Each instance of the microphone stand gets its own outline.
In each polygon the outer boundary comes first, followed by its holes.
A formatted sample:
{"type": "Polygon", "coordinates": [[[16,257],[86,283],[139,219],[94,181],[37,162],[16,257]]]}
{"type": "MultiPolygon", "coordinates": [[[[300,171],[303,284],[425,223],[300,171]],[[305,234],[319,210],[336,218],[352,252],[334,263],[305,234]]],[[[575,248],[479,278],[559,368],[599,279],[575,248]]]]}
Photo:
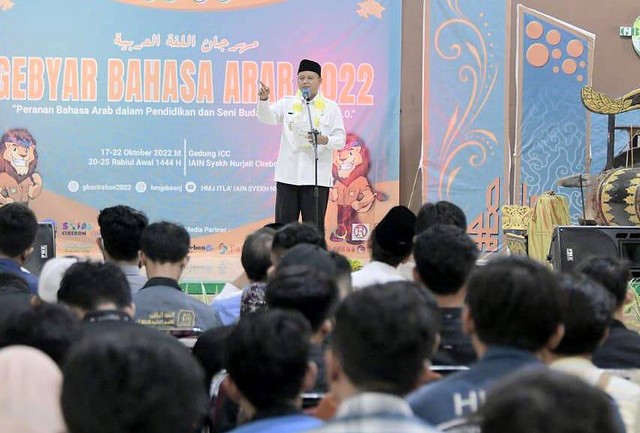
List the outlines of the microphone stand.
{"type": "MultiPolygon", "coordinates": [[[[319,133],[314,127],[311,115],[310,102],[310,98],[304,98],[307,108],[313,147],[314,151],[314,202],[315,224],[315,228],[319,229],[320,226],[319,221],[319,199],[318,176],[318,148],[317,137],[319,133]]],[[[321,234],[324,236],[324,233],[321,234]]]]}

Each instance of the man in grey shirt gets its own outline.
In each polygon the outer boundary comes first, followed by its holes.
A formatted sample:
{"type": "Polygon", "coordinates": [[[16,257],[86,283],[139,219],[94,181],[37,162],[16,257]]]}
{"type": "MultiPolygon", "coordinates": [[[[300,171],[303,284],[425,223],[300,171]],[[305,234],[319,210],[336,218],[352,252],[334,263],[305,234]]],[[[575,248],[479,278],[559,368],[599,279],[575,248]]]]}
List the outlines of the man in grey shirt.
{"type": "Polygon", "coordinates": [[[146,215],[142,212],[125,205],[118,205],[102,209],[99,214],[98,221],[101,236],[97,241],[105,261],[111,261],[118,265],[124,273],[128,281],[132,294],[138,292],[148,279],[140,271],[140,260],[139,255],[141,234],[149,223],[146,215]]]}
{"type": "Polygon", "coordinates": [[[151,224],[143,231],[141,238],[141,260],[146,269],[149,280],[133,297],[136,308],[135,319],[138,323],[154,327],[158,329],[186,329],[199,328],[203,330],[223,325],[216,311],[205,304],[183,292],[178,282],[189,260],[188,256],[190,241],[190,236],[183,226],[164,221],[151,224]]]}

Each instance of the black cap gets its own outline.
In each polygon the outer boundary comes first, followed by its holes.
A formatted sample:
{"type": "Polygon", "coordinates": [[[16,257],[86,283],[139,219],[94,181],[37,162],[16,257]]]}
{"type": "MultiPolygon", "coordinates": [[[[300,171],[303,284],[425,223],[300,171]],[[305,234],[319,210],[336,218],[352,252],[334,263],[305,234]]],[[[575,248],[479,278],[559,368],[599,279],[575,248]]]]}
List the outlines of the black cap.
{"type": "Polygon", "coordinates": [[[398,256],[407,255],[412,251],[413,239],[415,232],[414,227],[416,218],[413,212],[405,206],[397,206],[392,208],[378,224],[375,228],[373,234],[376,242],[385,250],[398,256]]]}
{"type": "Polygon", "coordinates": [[[312,60],[307,59],[303,59],[300,63],[298,70],[298,74],[301,72],[305,71],[309,71],[317,73],[320,78],[321,76],[321,68],[320,64],[312,60]]]}

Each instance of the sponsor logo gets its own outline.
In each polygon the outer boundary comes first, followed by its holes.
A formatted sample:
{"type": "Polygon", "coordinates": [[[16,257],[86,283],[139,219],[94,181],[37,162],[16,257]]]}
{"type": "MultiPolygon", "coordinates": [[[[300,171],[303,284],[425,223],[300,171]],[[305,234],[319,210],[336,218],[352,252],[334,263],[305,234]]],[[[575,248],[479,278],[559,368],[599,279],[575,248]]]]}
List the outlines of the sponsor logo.
{"type": "Polygon", "coordinates": [[[87,236],[93,228],[92,224],[87,222],[63,222],[60,224],[61,232],[61,236],[87,236]]]}
{"type": "Polygon", "coordinates": [[[231,244],[231,245],[221,242],[218,246],[218,252],[220,255],[231,254],[239,254],[241,253],[241,249],[239,246],[231,244]]]}
{"type": "Polygon", "coordinates": [[[210,252],[213,250],[213,246],[209,244],[203,245],[192,244],[189,248],[190,252],[210,252]]]}
{"type": "Polygon", "coordinates": [[[369,228],[369,224],[358,223],[354,223],[352,226],[352,239],[350,240],[357,241],[363,241],[368,239],[370,232],[369,228]]]}

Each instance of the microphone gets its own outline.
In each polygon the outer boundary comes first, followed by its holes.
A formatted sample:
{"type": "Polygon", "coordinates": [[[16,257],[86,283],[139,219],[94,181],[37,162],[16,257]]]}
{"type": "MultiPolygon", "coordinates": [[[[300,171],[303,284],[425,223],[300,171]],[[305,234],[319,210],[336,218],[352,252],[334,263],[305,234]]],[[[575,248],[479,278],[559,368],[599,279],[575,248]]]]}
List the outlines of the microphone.
{"type": "Polygon", "coordinates": [[[308,88],[303,88],[302,91],[302,96],[304,100],[308,102],[310,99],[310,89],[308,88]]]}

